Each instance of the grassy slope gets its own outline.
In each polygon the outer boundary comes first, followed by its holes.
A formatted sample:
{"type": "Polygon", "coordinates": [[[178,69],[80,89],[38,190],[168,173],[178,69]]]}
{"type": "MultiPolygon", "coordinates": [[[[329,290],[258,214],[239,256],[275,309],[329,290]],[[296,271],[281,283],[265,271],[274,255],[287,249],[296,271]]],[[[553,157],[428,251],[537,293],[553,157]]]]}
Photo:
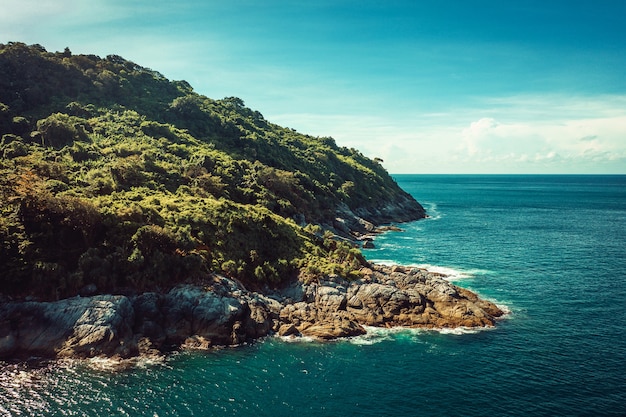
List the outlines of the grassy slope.
{"type": "Polygon", "coordinates": [[[115,56],[72,55],[69,51],[49,54],[43,47],[12,43],[0,46],[0,288],[0,293],[15,295],[33,294],[47,298],[71,296],[87,284],[95,284],[101,292],[127,287],[138,289],[164,288],[187,279],[199,278],[213,271],[236,277],[251,285],[271,285],[296,277],[332,273],[355,276],[363,261],[359,251],[325,236],[314,224],[328,222],[341,204],[354,210],[379,208],[395,201],[413,201],[409,218],[420,218],[423,209],[401,190],[378,162],[366,158],[356,150],[338,147],[332,138],[311,137],[269,122],[258,112],[246,108],[239,98],[215,100],[196,94],[185,81],[171,82],[158,73],[115,56]]]}

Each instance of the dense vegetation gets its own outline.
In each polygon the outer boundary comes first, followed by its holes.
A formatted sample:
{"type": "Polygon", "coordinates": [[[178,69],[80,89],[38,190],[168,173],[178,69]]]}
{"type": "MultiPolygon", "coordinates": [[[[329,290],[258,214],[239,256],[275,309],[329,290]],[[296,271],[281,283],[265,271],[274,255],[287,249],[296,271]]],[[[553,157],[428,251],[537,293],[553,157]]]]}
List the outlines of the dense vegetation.
{"type": "Polygon", "coordinates": [[[364,261],[359,251],[346,243],[334,239],[319,226],[334,218],[337,208],[344,205],[354,210],[365,207],[375,208],[406,197],[378,162],[368,159],[356,150],[337,146],[332,138],[311,137],[268,122],[259,112],[248,109],[238,97],[215,100],[199,95],[184,81],[171,82],[158,73],[116,56],[73,55],[69,50],[50,54],[42,46],[11,43],[0,46],[0,293],[15,295],[32,294],[48,298],[74,295],[88,284],[95,284],[99,290],[164,288],[187,279],[200,278],[211,272],[221,272],[254,286],[273,285],[296,276],[314,277],[324,273],[356,274],[364,261]]]}

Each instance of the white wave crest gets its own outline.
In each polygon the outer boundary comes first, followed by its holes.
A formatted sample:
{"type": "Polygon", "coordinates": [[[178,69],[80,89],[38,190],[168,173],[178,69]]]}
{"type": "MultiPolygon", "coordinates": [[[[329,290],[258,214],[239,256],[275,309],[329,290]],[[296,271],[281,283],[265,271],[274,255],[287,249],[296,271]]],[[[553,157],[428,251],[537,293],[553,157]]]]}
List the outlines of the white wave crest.
{"type": "Polygon", "coordinates": [[[491,271],[483,269],[461,269],[450,267],[428,264],[422,263],[424,264],[411,264],[406,266],[413,267],[423,269],[427,271],[440,274],[445,275],[445,279],[449,281],[454,281],[464,279],[471,278],[477,275],[486,275],[491,273],[491,271]]]}
{"type": "Polygon", "coordinates": [[[431,330],[441,334],[448,335],[454,335],[473,334],[480,333],[478,332],[494,329],[493,325],[492,327],[468,327],[446,328],[433,329],[431,330]]]}
{"type": "Polygon", "coordinates": [[[467,271],[453,268],[449,267],[426,264],[415,264],[410,266],[419,268],[425,270],[429,272],[436,273],[444,275],[446,280],[453,281],[472,277],[474,271],[467,271]]]}
{"type": "Polygon", "coordinates": [[[399,327],[384,328],[368,326],[364,326],[367,333],[363,335],[346,339],[349,343],[357,345],[371,345],[385,341],[389,341],[403,336],[407,336],[414,340],[428,334],[437,333],[444,335],[456,335],[473,334],[494,329],[496,327],[468,327],[446,328],[419,328],[399,327]]]}
{"type": "Polygon", "coordinates": [[[167,357],[164,355],[156,355],[152,356],[140,356],[127,359],[123,359],[114,357],[96,357],[84,359],[69,359],[75,365],[80,364],[92,370],[107,372],[115,372],[138,368],[149,368],[155,366],[167,366],[167,357]]]}
{"type": "Polygon", "coordinates": [[[510,307],[504,304],[499,303],[495,300],[488,300],[494,303],[504,314],[501,318],[508,318],[511,316],[512,312],[512,311],[510,307]]]}
{"type": "Polygon", "coordinates": [[[437,204],[433,202],[424,202],[422,203],[428,215],[428,216],[426,220],[434,221],[432,220],[438,220],[442,218],[442,215],[438,210],[437,204]]]}
{"type": "Polygon", "coordinates": [[[387,266],[391,266],[398,265],[399,263],[393,260],[387,259],[372,259],[369,261],[375,264],[387,266]]]}
{"type": "MultiPolygon", "coordinates": [[[[485,275],[491,273],[490,271],[482,269],[459,269],[451,267],[441,266],[424,263],[414,263],[410,264],[404,264],[404,266],[409,267],[422,269],[426,271],[443,275],[446,280],[453,281],[465,279],[474,277],[476,275],[485,275]]],[[[389,259],[370,259],[372,263],[386,266],[403,265],[402,263],[389,259]]]]}
{"type": "Polygon", "coordinates": [[[306,336],[300,336],[302,335],[294,336],[296,335],[284,336],[276,335],[277,338],[282,341],[288,343],[309,343],[318,342],[319,340],[312,337],[306,336]]]}
{"type": "Polygon", "coordinates": [[[346,339],[349,343],[357,345],[372,345],[387,340],[392,340],[392,335],[401,331],[403,331],[403,329],[399,327],[391,328],[384,328],[369,326],[363,326],[366,331],[364,335],[357,336],[346,339]]]}

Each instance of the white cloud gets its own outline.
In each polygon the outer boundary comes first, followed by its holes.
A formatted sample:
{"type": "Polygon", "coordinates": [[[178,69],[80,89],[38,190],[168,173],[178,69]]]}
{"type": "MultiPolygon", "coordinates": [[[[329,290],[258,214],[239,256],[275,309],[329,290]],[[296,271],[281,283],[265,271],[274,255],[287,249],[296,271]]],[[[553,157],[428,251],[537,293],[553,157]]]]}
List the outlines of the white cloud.
{"type": "MultiPolygon", "coordinates": [[[[626,115],[611,117],[594,117],[590,115],[584,118],[568,120],[544,120],[538,123],[532,120],[518,121],[513,123],[499,122],[491,118],[483,118],[471,123],[461,134],[461,144],[458,149],[458,159],[469,165],[501,163],[512,164],[511,168],[520,169],[522,163],[531,171],[550,170],[568,172],[578,169],[583,170],[596,169],[600,171],[615,169],[614,164],[618,161],[626,161],[626,115]]],[[[626,170],[626,162],[621,170],[626,170]]]]}
{"type": "Polygon", "coordinates": [[[333,136],[339,145],[357,148],[370,157],[380,157],[389,171],[396,173],[466,173],[479,172],[508,173],[626,173],[626,97],[559,97],[551,96],[483,100],[482,106],[475,105],[469,108],[418,114],[380,112],[372,115],[326,115],[317,113],[269,115],[269,119],[280,124],[293,127],[302,132],[322,136],[333,136]]]}
{"type": "Polygon", "coordinates": [[[479,120],[471,123],[469,127],[462,131],[463,142],[461,148],[467,151],[468,155],[473,156],[477,154],[486,141],[491,141],[495,138],[497,138],[498,132],[497,134],[498,123],[492,118],[482,118],[479,120]]]}

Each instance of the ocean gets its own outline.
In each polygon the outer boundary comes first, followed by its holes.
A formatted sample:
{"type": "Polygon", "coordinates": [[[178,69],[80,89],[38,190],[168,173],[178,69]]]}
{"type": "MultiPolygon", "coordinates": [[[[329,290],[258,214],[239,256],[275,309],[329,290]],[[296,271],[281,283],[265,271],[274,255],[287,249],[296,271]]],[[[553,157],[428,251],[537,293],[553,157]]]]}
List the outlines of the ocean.
{"type": "Polygon", "coordinates": [[[288,341],[272,337],[247,346],[207,352],[185,352],[172,355],[162,362],[140,362],[130,369],[118,370],[107,360],[53,362],[34,365],[0,363],[0,416],[296,416],[601,416],[626,416],[626,224],[626,176],[398,175],[395,180],[425,206],[429,219],[401,225],[403,232],[388,232],[375,238],[375,248],[364,252],[370,261],[419,266],[450,273],[450,279],[507,309],[508,314],[493,329],[470,331],[371,330],[366,336],[332,342],[288,341]]]}

